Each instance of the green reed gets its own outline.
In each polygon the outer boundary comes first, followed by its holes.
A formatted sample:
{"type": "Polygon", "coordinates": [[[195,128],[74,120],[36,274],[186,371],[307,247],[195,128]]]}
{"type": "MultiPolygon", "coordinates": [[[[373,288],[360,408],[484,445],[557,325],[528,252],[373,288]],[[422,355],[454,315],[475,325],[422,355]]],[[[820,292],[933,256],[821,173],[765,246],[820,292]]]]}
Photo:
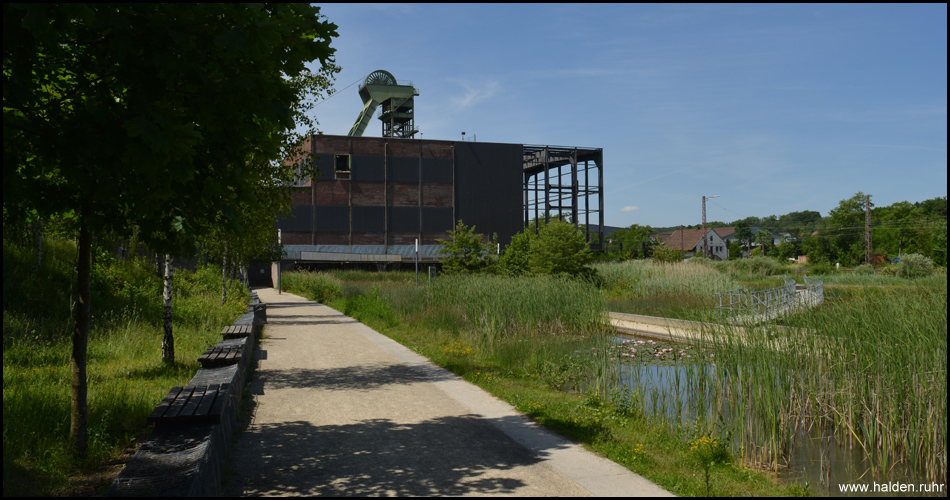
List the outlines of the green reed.
{"type": "Polygon", "coordinates": [[[728,414],[729,429],[752,461],[775,468],[787,461],[795,436],[801,429],[816,426],[824,433],[832,433],[842,444],[863,449],[872,460],[874,476],[886,475],[897,462],[907,463],[912,471],[930,480],[946,476],[946,378],[947,372],[946,283],[941,286],[907,284],[881,288],[858,288],[831,299],[815,310],[805,311],[786,319],[787,329],[768,324],[745,328],[709,325],[704,332],[704,343],[713,350],[714,377],[702,379],[697,371],[687,371],[691,393],[712,395],[711,399],[727,402],[726,408],[714,409],[700,398],[692,397],[693,413],[728,414]]]}

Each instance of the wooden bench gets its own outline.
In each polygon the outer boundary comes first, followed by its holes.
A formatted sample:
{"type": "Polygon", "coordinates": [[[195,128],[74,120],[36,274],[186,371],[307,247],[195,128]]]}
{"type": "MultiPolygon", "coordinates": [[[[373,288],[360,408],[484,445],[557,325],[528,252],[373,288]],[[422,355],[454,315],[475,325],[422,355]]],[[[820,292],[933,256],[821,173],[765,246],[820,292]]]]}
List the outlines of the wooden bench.
{"type": "Polygon", "coordinates": [[[255,324],[263,325],[267,323],[266,314],[266,304],[262,303],[258,303],[254,304],[251,304],[250,308],[252,309],[254,316],[254,320],[255,324]]]}
{"type": "Polygon", "coordinates": [[[157,424],[206,423],[219,424],[228,402],[230,384],[211,384],[206,386],[175,386],[147,418],[147,422],[157,424]]]}
{"type": "Polygon", "coordinates": [[[199,363],[205,368],[210,368],[224,366],[241,362],[245,349],[244,345],[225,345],[220,344],[209,347],[198,359],[199,363]]]}
{"type": "Polygon", "coordinates": [[[253,325],[232,325],[224,328],[221,333],[225,339],[231,339],[243,337],[249,337],[252,335],[253,325]]]}

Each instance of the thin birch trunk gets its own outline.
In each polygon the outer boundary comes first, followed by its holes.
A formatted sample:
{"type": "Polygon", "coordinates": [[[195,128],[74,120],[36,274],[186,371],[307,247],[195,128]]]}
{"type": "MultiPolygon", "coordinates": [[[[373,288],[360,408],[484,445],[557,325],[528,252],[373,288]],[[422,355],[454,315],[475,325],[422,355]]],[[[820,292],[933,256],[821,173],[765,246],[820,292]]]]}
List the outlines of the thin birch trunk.
{"type": "Polygon", "coordinates": [[[226,304],[227,291],[226,274],[227,252],[227,243],[225,243],[224,248],[222,262],[222,305],[226,304]]]}
{"type": "Polygon", "coordinates": [[[83,209],[83,219],[79,236],[79,254],[77,266],[77,287],[78,303],[75,312],[75,321],[72,338],[72,350],[70,362],[71,386],[70,430],[70,442],[74,453],[82,459],[86,455],[88,440],[87,411],[87,351],[91,309],[90,304],[90,294],[91,254],[92,237],[85,221],[89,214],[83,209]]]}
{"type": "Polygon", "coordinates": [[[164,307],[163,318],[163,322],[164,332],[162,344],[162,356],[163,362],[170,364],[174,363],[174,342],[172,324],[172,306],[171,302],[172,284],[172,259],[169,255],[165,255],[165,262],[163,296],[163,303],[164,307]]]}

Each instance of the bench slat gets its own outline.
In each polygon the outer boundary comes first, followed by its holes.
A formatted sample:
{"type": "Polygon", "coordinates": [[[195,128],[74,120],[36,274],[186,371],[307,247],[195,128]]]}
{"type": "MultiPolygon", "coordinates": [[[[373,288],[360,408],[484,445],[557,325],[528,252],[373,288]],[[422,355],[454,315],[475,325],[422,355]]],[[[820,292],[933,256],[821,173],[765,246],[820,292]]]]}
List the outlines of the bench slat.
{"type": "Polygon", "coordinates": [[[174,418],[178,416],[188,400],[194,392],[194,387],[184,387],[182,390],[172,403],[165,415],[164,418],[174,418]]]}
{"type": "Polygon", "coordinates": [[[179,414],[176,418],[179,419],[186,419],[194,415],[200,403],[206,394],[207,388],[206,386],[197,386],[192,395],[179,414]]]}
{"type": "Polygon", "coordinates": [[[195,415],[201,417],[208,416],[216,398],[219,398],[226,395],[226,393],[222,394],[219,384],[210,384],[205,392],[206,396],[202,400],[196,410],[195,415]]]}
{"type": "Polygon", "coordinates": [[[169,393],[159,404],[147,418],[148,423],[163,417],[174,401],[182,390],[182,386],[176,386],[171,389],[169,393]]]}

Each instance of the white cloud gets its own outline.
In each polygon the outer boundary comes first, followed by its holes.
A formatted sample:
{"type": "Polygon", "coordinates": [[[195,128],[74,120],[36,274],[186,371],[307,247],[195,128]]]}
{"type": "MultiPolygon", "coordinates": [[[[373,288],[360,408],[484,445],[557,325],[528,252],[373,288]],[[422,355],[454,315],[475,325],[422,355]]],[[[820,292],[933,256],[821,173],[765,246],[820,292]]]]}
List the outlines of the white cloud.
{"type": "Polygon", "coordinates": [[[465,95],[451,99],[457,107],[464,109],[484,101],[492,97],[498,91],[498,82],[494,81],[488,81],[478,86],[474,86],[467,84],[462,85],[465,89],[465,95]]]}
{"type": "Polygon", "coordinates": [[[621,212],[634,212],[639,210],[639,207],[633,206],[626,206],[621,209],[621,212]]]}

